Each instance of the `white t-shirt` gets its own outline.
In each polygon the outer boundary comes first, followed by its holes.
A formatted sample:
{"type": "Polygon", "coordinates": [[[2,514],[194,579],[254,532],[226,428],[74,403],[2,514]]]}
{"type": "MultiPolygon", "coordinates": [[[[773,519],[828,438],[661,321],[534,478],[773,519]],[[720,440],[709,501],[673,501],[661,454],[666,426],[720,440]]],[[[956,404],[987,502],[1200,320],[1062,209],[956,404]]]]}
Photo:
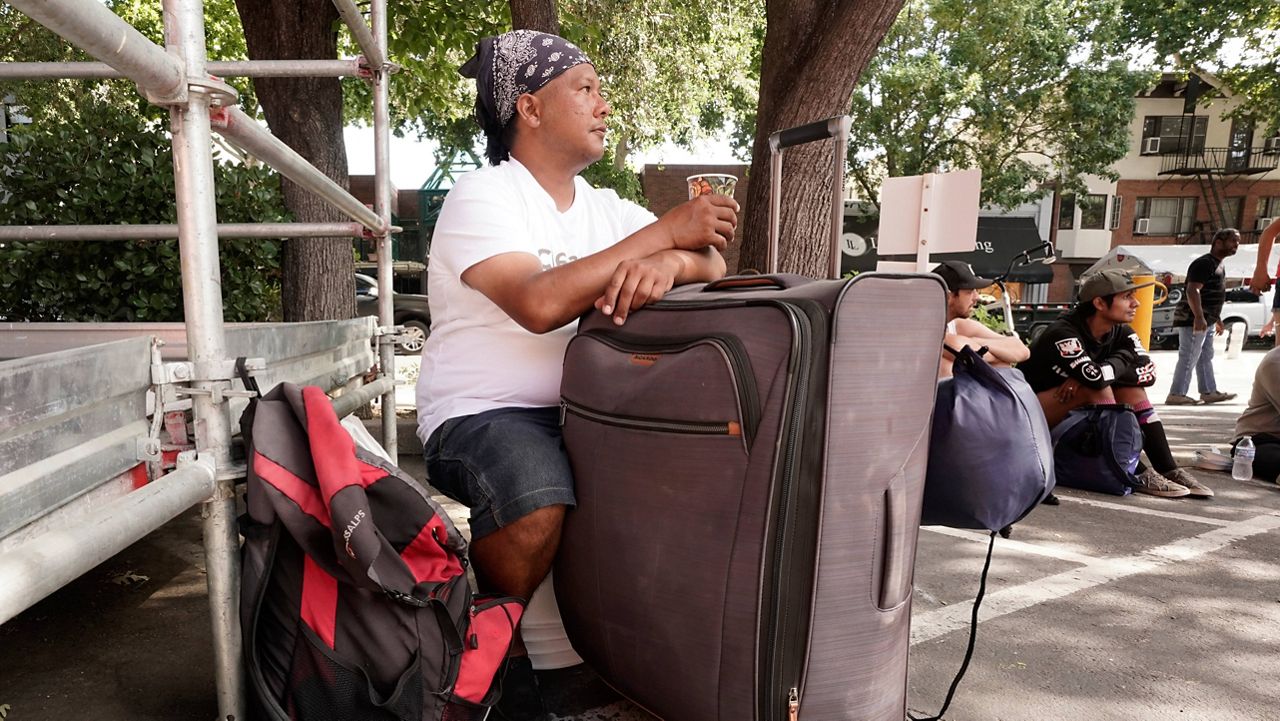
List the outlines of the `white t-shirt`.
{"type": "Polygon", "coordinates": [[[433,234],[428,270],[428,292],[433,327],[425,345],[417,387],[418,433],[424,444],[434,430],[447,419],[502,407],[558,406],[564,351],[576,328],[576,321],[550,333],[534,334],[520,326],[486,296],[462,282],[462,273],[483,260],[508,252],[524,252],[538,257],[544,270],[599,252],[657,220],[652,213],[609,190],[592,188],[582,177],[575,178],[575,195],[573,205],[563,213],[525,167],[513,159],[463,175],[447,195],[433,234]]]}

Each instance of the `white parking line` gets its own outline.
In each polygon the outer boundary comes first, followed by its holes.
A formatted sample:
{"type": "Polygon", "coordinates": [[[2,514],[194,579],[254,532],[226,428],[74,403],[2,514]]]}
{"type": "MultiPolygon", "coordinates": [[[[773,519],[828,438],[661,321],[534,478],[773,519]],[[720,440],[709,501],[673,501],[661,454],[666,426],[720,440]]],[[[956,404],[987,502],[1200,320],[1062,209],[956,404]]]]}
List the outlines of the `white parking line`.
{"type": "MultiPolygon", "coordinates": [[[[1047,543],[1031,543],[1009,539],[1000,539],[997,543],[998,549],[1048,557],[1060,560],[1087,565],[1101,559],[1073,551],[1063,546],[1047,543]]],[[[921,529],[937,534],[972,541],[985,546],[989,541],[989,534],[985,532],[956,529],[939,526],[922,526],[921,529]]]]}
{"type": "Polygon", "coordinates": [[[1059,495],[1060,499],[1065,502],[1077,503],[1105,509],[1122,511],[1183,521],[1224,527],[1237,522],[1234,521],[1170,511],[1166,511],[1129,504],[1123,504],[1082,497],[1059,495]]]}
{"type": "MultiPolygon", "coordinates": [[[[1237,541],[1280,528],[1280,515],[1262,515],[1226,525],[1127,557],[1093,560],[1084,566],[1013,587],[1002,589],[986,596],[978,619],[983,622],[1122,578],[1151,571],[1176,561],[1186,561],[1217,550],[1237,541]]],[[[969,626],[972,611],[971,604],[957,604],[922,613],[912,619],[911,644],[915,645],[969,626]]]]}

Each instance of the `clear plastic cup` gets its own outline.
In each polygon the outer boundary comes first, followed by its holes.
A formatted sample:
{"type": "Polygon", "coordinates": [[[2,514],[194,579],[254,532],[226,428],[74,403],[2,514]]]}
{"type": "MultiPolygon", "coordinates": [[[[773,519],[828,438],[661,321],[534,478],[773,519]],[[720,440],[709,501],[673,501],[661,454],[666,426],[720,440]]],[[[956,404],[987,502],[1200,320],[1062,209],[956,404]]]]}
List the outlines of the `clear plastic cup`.
{"type": "Polygon", "coordinates": [[[693,199],[701,195],[718,194],[732,197],[738,179],[735,175],[715,173],[689,175],[687,179],[689,199],[693,199]]]}

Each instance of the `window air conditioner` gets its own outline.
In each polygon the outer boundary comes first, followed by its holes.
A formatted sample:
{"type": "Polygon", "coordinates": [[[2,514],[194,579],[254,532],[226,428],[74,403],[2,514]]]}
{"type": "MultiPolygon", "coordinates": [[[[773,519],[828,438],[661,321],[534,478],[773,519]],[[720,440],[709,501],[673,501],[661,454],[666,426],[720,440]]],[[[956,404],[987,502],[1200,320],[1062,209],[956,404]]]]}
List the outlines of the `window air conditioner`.
{"type": "Polygon", "coordinates": [[[1280,136],[1276,136],[1265,139],[1264,144],[1264,152],[1268,154],[1280,154],[1280,136]]]}
{"type": "Polygon", "coordinates": [[[1147,234],[1149,226],[1149,218],[1138,218],[1135,223],[1135,228],[1134,230],[1135,234],[1147,234]]]}
{"type": "Polygon", "coordinates": [[[1160,151],[1160,137],[1150,137],[1144,139],[1143,148],[1143,154],[1158,154],[1160,151]]]}
{"type": "Polygon", "coordinates": [[[1256,219],[1255,229],[1259,231],[1263,230],[1272,223],[1276,219],[1269,217],[1260,217],[1256,219]]]}

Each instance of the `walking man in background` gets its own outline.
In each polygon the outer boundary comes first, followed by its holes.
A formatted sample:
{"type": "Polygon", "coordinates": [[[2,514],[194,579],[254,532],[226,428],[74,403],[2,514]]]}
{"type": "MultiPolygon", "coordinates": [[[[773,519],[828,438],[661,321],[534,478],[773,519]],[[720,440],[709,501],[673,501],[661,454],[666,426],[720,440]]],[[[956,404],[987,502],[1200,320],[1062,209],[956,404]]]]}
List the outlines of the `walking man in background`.
{"type": "Polygon", "coordinates": [[[1209,252],[1193,261],[1187,270],[1185,295],[1175,310],[1173,326],[1177,329],[1179,340],[1179,355],[1166,405],[1193,405],[1199,403],[1217,403],[1235,398],[1236,394],[1222,392],[1217,389],[1212,366],[1214,333],[1210,332],[1211,324],[1218,334],[1224,331],[1220,316],[1225,300],[1225,271],[1222,260],[1237,253],[1241,238],[1238,230],[1227,228],[1216,232],[1209,252]],[[1193,370],[1197,378],[1200,400],[1192,399],[1188,394],[1193,370]]]}

